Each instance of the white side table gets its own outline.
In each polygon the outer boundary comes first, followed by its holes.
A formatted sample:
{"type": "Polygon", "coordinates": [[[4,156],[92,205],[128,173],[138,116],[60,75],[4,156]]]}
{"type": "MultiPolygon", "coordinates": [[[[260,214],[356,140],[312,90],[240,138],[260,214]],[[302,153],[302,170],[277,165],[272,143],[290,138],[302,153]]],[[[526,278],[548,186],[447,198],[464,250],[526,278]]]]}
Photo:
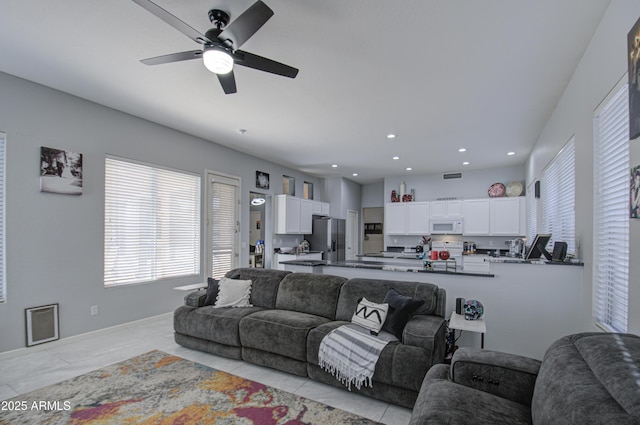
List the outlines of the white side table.
{"type": "Polygon", "coordinates": [[[187,285],[175,287],[173,288],[174,290],[185,291],[190,291],[204,289],[208,287],[208,283],[199,283],[195,284],[187,285]]]}
{"type": "Polygon", "coordinates": [[[486,326],[485,319],[481,318],[476,320],[465,320],[464,315],[458,314],[457,315],[454,310],[451,315],[449,326],[450,329],[455,329],[463,331],[477,332],[481,333],[481,348],[485,349],[484,348],[484,338],[486,331],[486,326]]]}

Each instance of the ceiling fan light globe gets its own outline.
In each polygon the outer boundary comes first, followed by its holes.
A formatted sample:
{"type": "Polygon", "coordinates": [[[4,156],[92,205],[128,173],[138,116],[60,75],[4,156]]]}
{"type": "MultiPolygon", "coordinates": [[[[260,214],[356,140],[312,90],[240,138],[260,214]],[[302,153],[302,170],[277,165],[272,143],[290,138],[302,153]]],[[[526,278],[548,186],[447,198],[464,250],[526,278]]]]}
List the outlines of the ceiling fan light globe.
{"type": "Polygon", "coordinates": [[[229,73],[232,69],[234,64],[233,59],[230,54],[223,50],[213,49],[209,49],[204,51],[203,56],[203,62],[206,68],[211,72],[217,74],[225,74],[229,73]]]}

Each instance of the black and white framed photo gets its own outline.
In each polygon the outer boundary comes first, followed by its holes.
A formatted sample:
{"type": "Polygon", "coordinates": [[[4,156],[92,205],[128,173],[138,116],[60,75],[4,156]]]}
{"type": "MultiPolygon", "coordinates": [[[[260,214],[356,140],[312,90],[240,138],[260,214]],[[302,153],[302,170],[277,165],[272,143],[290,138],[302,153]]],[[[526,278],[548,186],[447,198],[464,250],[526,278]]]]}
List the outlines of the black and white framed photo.
{"type": "Polygon", "coordinates": [[[630,179],[630,218],[640,218],[640,165],[631,168],[630,179]]]}
{"type": "Polygon", "coordinates": [[[269,174],[264,172],[258,171],[256,171],[256,187],[262,189],[269,189],[269,174]]]}
{"type": "Polygon", "coordinates": [[[63,194],[81,195],[83,190],[83,154],[47,147],[41,147],[40,158],[40,188],[41,192],[47,192],[63,194]]]}
{"type": "Polygon", "coordinates": [[[640,18],[628,34],[628,68],[629,90],[629,135],[631,141],[640,135],[640,18]]]}

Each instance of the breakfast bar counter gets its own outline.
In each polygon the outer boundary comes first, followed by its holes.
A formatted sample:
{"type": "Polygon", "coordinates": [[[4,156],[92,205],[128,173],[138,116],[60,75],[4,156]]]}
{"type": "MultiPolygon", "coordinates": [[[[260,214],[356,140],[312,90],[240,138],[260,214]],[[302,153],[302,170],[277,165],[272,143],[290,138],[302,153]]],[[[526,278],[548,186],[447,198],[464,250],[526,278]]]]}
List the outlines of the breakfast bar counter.
{"type": "MultiPolygon", "coordinates": [[[[484,306],[486,325],[485,348],[541,359],[547,347],[564,335],[581,332],[584,328],[580,301],[583,297],[583,264],[506,261],[491,263],[491,273],[471,273],[421,270],[418,262],[415,267],[402,263],[396,265],[386,262],[361,260],[328,263],[324,261],[289,261],[284,264],[287,271],[329,274],[351,278],[381,279],[433,283],[446,290],[447,304],[447,318],[454,311],[456,298],[473,299],[479,300],[484,306]]],[[[464,332],[457,344],[461,346],[480,346],[480,334],[464,332]]]]}

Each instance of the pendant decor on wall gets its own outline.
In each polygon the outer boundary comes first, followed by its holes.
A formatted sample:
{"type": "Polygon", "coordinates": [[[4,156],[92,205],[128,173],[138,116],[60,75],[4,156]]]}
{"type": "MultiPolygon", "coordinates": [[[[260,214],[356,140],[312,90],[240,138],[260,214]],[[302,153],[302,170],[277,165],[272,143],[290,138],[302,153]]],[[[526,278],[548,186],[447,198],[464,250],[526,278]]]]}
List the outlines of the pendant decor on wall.
{"type": "Polygon", "coordinates": [[[640,135],[640,19],[639,19],[628,34],[628,67],[629,89],[629,136],[631,141],[640,135]]]}
{"type": "Polygon", "coordinates": [[[48,147],[41,147],[40,162],[40,188],[41,192],[47,192],[63,194],[81,195],[83,190],[83,177],[82,154],[48,147]]]}

